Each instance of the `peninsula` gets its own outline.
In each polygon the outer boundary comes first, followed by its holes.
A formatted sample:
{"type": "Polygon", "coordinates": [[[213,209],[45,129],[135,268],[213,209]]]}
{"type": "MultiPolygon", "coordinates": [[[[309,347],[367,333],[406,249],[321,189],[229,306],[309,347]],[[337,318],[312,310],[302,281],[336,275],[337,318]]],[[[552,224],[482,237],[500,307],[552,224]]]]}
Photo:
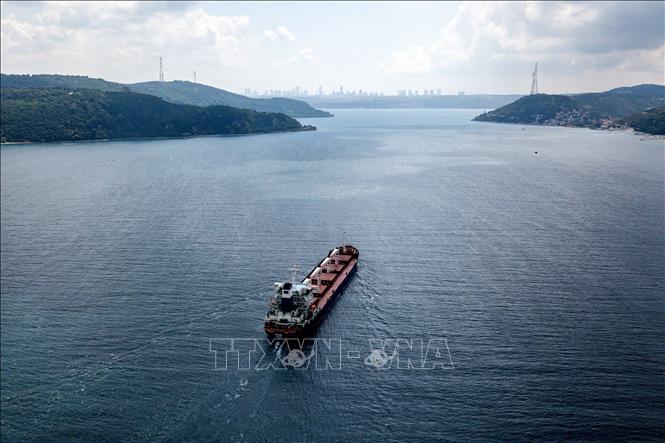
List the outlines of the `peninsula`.
{"type": "Polygon", "coordinates": [[[72,90],[85,89],[120,92],[128,90],[132,92],[153,95],[173,103],[200,106],[222,105],[262,112],[278,112],[294,118],[306,118],[333,117],[330,113],[314,108],[304,101],[287,98],[273,98],[265,99],[251,98],[224,90],[203,84],[186,81],[157,81],[128,84],[117,83],[98,78],[76,75],[39,74],[33,75],[1,74],[0,83],[3,88],[62,88],[72,90]]]}
{"type": "Polygon", "coordinates": [[[170,103],[158,97],[130,92],[117,92],[85,89],[73,90],[58,88],[34,89],[1,88],[0,142],[44,142],[94,140],[128,138],[184,137],[200,135],[232,135],[266,133],[270,132],[315,130],[313,126],[304,126],[294,119],[282,113],[267,113],[224,106],[209,106],[205,107],[170,103]]]}
{"type": "Polygon", "coordinates": [[[514,102],[477,116],[473,120],[487,122],[599,128],[629,128],[652,134],[665,134],[665,86],[646,84],[630,87],[617,88],[605,92],[568,95],[535,94],[523,97],[514,102]]]}

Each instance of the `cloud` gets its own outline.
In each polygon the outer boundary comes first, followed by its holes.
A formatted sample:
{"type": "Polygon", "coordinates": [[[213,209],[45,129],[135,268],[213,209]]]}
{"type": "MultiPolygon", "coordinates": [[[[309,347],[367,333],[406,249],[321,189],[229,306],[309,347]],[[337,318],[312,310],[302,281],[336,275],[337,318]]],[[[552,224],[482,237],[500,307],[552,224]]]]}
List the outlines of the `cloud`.
{"type": "Polygon", "coordinates": [[[267,40],[273,41],[282,40],[292,42],[296,40],[296,35],[284,26],[280,26],[275,30],[267,30],[263,32],[263,38],[267,40]]]}
{"type": "Polygon", "coordinates": [[[94,2],[79,1],[75,2],[63,1],[47,1],[33,4],[39,8],[35,15],[36,20],[43,23],[49,23],[71,28],[93,28],[101,24],[105,26],[142,22],[155,13],[178,13],[192,8],[196,3],[187,1],[177,2],[154,1],[150,2],[136,1],[120,1],[94,2]]]}
{"type": "Polygon", "coordinates": [[[414,46],[409,49],[391,54],[386,60],[379,65],[379,69],[389,74],[397,73],[400,74],[420,74],[429,73],[433,69],[434,63],[431,51],[424,47],[420,46],[414,46]]]}
{"type": "MultiPolygon", "coordinates": [[[[131,71],[138,63],[153,63],[159,55],[173,60],[186,67],[182,70],[190,73],[190,65],[209,65],[213,67],[245,67],[249,64],[238,43],[244,38],[250,22],[247,16],[228,16],[211,14],[189,3],[147,2],[51,2],[37,5],[40,9],[29,18],[21,20],[14,14],[7,15],[1,22],[2,42],[2,71],[26,71],[21,66],[32,66],[37,59],[42,72],[48,71],[50,66],[70,66],[79,73],[83,72],[104,74],[104,67],[125,66],[131,71]],[[81,65],[90,68],[81,70],[81,65]]],[[[54,68],[58,72],[63,72],[63,68],[54,68]]]]}
{"type": "MultiPolygon", "coordinates": [[[[663,82],[664,2],[549,2],[463,3],[442,8],[447,18],[436,32],[424,37],[427,27],[416,33],[407,30],[431,18],[431,10],[414,4],[412,13],[384,23],[380,15],[361,6],[349,6],[348,23],[320,20],[320,6],[303,4],[301,20],[321,28],[306,44],[293,45],[305,37],[278,23],[252,30],[254,23],[272,22],[284,8],[278,2],[265,8],[250,8],[256,16],[221,14],[223,7],[202,2],[2,2],[0,65],[3,72],[81,74],[128,82],[158,77],[158,57],[164,57],[166,79],[190,78],[194,69],[200,81],[238,89],[248,86],[266,88],[278,83],[350,83],[367,88],[440,87],[446,91],[520,92],[529,90],[533,63],[539,62],[540,84],[545,92],[594,90],[639,82],[663,82]],[[399,47],[400,39],[381,38],[390,32],[405,32],[409,42],[399,47]],[[267,77],[261,74],[270,66],[295,67],[267,77]],[[335,70],[320,69],[334,62],[335,70]],[[363,73],[351,79],[349,71],[363,73]],[[403,22],[405,31],[392,26],[403,22]]],[[[391,11],[392,5],[377,6],[391,11]]]]}
{"type": "Polygon", "coordinates": [[[289,66],[309,64],[315,64],[320,65],[321,63],[319,59],[314,55],[311,48],[304,48],[299,51],[288,58],[279,60],[277,63],[278,66],[289,66]]]}
{"type": "Polygon", "coordinates": [[[565,71],[616,69],[624,72],[663,71],[663,60],[659,57],[665,44],[664,6],[663,2],[534,2],[482,3],[461,3],[454,18],[443,27],[438,40],[400,50],[388,55],[377,67],[379,71],[389,74],[431,74],[437,72],[484,69],[501,71],[502,66],[538,61],[554,69],[565,71]]]}
{"type": "Polygon", "coordinates": [[[18,20],[14,14],[9,14],[6,18],[1,20],[1,36],[0,40],[3,54],[14,50],[21,51],[35,50],[41,48],[47,49],[53,46],[72,38],[73,34],[59,27],[50,25],[38,24],[34,24],[18,20]]]}
{"type": "Polygon", "coordinates": [[[148,46],[170,52],[195,54],[204,58],[217,58],[224,64],[234,65],[242,64],[242,58],[237,44],[251,20],[246,16],[223,16],[211,15],[200,9],[187,11],[184,15],[176,15],[165,13],[152,14],[149,19],[132,27],[132,37],[139,45],[141,40],[151,42],[148,46]]]}

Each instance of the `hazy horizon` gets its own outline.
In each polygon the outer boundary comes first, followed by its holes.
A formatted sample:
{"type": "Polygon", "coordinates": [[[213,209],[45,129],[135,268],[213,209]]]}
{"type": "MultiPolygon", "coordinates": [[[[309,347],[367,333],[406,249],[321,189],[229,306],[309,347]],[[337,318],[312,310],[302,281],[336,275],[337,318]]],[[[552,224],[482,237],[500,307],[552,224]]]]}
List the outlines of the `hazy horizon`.
{"type": "Polygon", "coordinates": [[[325,93],[341,88],[395,95],[398,89],[441,90],[443,94],[525,94],[529,92],[534,62],[539,64],[539,92],[570,93],[598,91],[646,83],[663,84],[665,44],[664,2],[544,3],[383,3],[311,3],[101,2],[2,2],[2,44],[1,71],[8,74],[57,74],[84,75],[128,84],[159,79],[159,58],[163,56],[165,80],[192,80],[195,70],[198,82],[240,93],[247,88],[263,93],[267,90],[291,90],[297,86],[315,95],[321,87],[325,93]]]}

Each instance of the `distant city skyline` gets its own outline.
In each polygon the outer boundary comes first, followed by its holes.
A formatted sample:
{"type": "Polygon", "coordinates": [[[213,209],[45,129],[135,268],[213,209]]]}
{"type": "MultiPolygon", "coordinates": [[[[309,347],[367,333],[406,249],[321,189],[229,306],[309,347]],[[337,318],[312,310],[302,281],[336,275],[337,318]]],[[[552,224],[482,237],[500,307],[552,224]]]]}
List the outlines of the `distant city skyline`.
{"type": "Polygon", "coordinates": [[[381,96],[421,96],[466,95],[465,91],[448,92],[444,91],[440,88],[436,89],[399,89],[393,92],[373,91],[369,91],[361,89],[355,90],[344,89],[342,84],[339,89],[331,89],[326,91],[321,85],[314,93],[298,86],[290,89],[272,89],[260,91],[250,88],[246,88],[241,91],[244,95],[253,97],[268,96],[302,97],[317,96],[360,96],[364,97],[381,96]]]}
{"type": "Polygon", "coordinates": [[[539,62],[539,90],[550,94],[608,90],[614,87],[644,83],[663,83],[665,49],[664,2],[552,2],[506,3],[386,2],[322,3],[288,2],[273,3],[211,2],[2,2],[2,30],[1,67],[3,73],[50,73],[86,75],[128,84],[159,79],[159,58],[163,58],[165,80],[193,80],[195,70],[198,82],[237,92],[291,91],[298,86],[299,94],[326,94],[343,89],[371,94],[408,95],[408,91],[434,91],[434,95],[465,93],[528,94],[534,62],[539,62]]]}

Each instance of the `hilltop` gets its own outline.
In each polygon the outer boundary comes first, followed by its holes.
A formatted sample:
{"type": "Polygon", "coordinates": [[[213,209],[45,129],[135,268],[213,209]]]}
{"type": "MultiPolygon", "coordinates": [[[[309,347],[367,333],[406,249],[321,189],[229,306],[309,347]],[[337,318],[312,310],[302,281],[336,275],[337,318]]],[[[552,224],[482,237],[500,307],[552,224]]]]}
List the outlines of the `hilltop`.
{"type": "Polygon", "coordinates": [[[284,98],[257,99],[251,98],[202,84],[183,81],[159,82],[154,81],[127,85],[131,91],[158,96],[173,103],[189,104],[200,106],[223,105],[264,112],[281,112],[294,118],[331,117],[332,114],[312,107],[304,101],[284,98]]]}
{"type": "Polygon", "coordinates": [[[149,82],[130,84],[116,83],[101,79],[96,79],[85,76],[40,74],[36,75],[1,74],[0,83],[3,88],[61,88],[73,90],[88,89],[110,92],[116,92],[129,91],[157,96],[173,103],[199,106],[222,105],[263,112],[280,112],[294,118],[331,117],[330,113],[314,108],[300,100],[282,98],[264,99],[258,99],[250,98],[221,89],[202,84],[185,81],[149,82]]]}
{"type": "Polygon", "coordinates": [[[26,75],[8,74],[0,74],[0,87],[5,88],[61,88],[73,90],[78,89],[89,89],[105,91],[113,91],[122,92],[124,85],[104,80],[100,78],[90,78],[86,76],[49,74],[26,75]]]}
{"type": "Polygon", "coordinates": [[[170,103],[158,97],[130,92],[119,92],[84,89],[72,91],[58,88],[2,88],[0,118],[0,142],[41,142],[91,140],[126,138],[181,137],[199,135],[246,134],[282,131],[295,131],[316,129],[309,126],[303,126],[297,121],[281,113],[265,113],[225,106],[215,106],[203,107],[170,103]]]}
{"type": "Polygon", "coordinates": [[[563,126],[589,127],[593,128],[621,126],[625,118],[645,111],[654,108],[665,106],[665,86],[659,85],[638,85],[638,86],[618,88],[606,92],[569,95],[559,95],[537,94],[523,97],[512,103],[489,112],[484,113],[473,119],[476,121],[563,126]]]}

